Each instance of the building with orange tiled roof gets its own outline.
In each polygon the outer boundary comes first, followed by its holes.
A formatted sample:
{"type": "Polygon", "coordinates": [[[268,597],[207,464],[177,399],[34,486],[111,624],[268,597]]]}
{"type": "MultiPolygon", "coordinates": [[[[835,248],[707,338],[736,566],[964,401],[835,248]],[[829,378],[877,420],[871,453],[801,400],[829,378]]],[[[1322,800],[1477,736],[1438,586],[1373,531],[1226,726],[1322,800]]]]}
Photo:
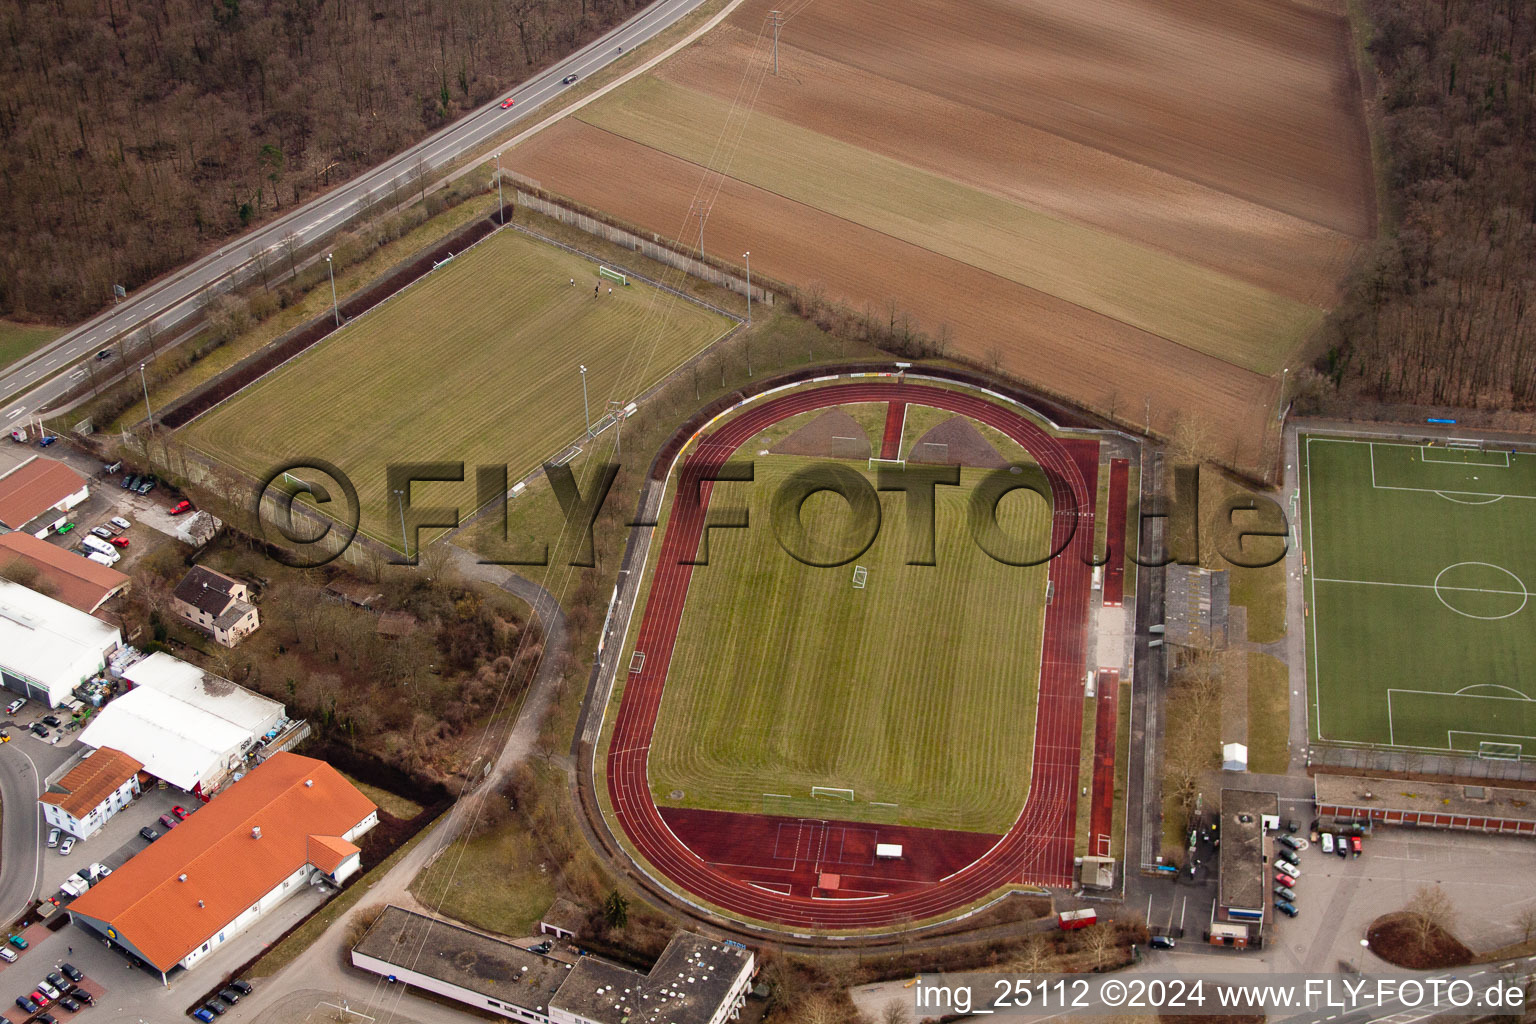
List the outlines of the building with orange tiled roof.
{"type": "Polygon", "coordinates": [[[88,499],[88,487],[84,477],[63,462],[34,455],[12,470],[0,475],[0,532],[18,531],[46,513],[54,512],[61,513],[30,531],[43,537],[66,518],[63,514],[88,499]]]}
{"type": "Polygon", "coordinates": [[[358,870],[361,856],[355,842],[377,823],[377,807],[326,762],[279,751],[69,905],[70,916],[77,925],[160,972],[163,980],[175,969],[191,967],[318,878],[338,885],[358,870]]]}
{"type": "Polygon", "coordinates": [[[83,612],[94,613],[111,597],[127,591],[130,583],[129,577],[113,568],[96,563],[69,550],[22,532],[0,535],[0,571],[18,563],[30,566],[37,574],[37,589],[47,590],[54,598],[83,612]]]}
{"type": "Polygon", "coordinates": [[[86,839],[100,831],[106,821],[140,794],[139,773],[143,767],[142,763],[121,751],[107,747],[85,753],[63,776],[49,786],[39,799],[45,819],[49,824],[81,839],[86,839]]]}

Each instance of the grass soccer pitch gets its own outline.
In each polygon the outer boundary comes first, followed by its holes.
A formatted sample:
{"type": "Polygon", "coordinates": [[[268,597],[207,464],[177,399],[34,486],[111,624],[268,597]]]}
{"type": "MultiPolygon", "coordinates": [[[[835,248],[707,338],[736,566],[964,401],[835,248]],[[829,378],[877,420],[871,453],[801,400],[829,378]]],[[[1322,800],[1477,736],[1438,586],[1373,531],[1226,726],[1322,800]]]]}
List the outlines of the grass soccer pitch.
{"type": "MultiPolygon", "coordinates": [[[[754,483],[717,485],[715,503],[747,506],[751,529],[710,531],[708,565],[693,572],[650,753],[650,784],[658,805],[834,818],[1001,833],[1010,828],[1028,792],[1046,598],[1046,565],[1019,569],[996,562],[974,544],[966,527],[966,504],[982,470],[963,469],[960,486],[937,486],[935,566],[908,566],[905,499],[898,493],[881,493],[881,527],[871,547],[851,563],[832,568],[807,567],[784,553],[769,522],[771,496],[782,480],[817,459],[776,455],[757,459],[754,483]]],[[[1030,491],[1015,491],[998,504],[998,520],[1009,536],[1047,547],[1051,522],[1046,501],[1030,491]]],[[[844,500],[823,492],[805,502],[801,518],[812,541],[831,540],[852,521],[844,500]]],[[[864,462],[844,462],[872,480],[864,462]]]]}
{"type": "Polygon", "coordinates": [[[1536,758],[1536,620],[1529,587],[1536,585],[1536,454],[1499,449],[1303,436],[1301,446],[1305,543],[1308,554],[1308,661],[1313,737],[1323,741],[1459,753],[1490,758],[1536,758]]]}
{"type": "Polygon", "coordinates": [[[257,478],[291,457],[319,456],[348,474],[358,489],[363,532],[399,547],[401,530],[385,479],[386,463],[448,460],[466,463],[464,483],[416,484],[412,500],[418,504],[459,506],[463,518],[475,507],[475,465],[504,464],[514,482],[585,433],[582,365],[586,365],[586,396],[594,423],[605,413],[607,399],[628,401],[730,330],[730,319],[637,281],[626,287],[603,281],[597,298],[598,266],[591,261],[510,230],[498,233],[191,423],[185,434],[195,447],[257,478]]]}

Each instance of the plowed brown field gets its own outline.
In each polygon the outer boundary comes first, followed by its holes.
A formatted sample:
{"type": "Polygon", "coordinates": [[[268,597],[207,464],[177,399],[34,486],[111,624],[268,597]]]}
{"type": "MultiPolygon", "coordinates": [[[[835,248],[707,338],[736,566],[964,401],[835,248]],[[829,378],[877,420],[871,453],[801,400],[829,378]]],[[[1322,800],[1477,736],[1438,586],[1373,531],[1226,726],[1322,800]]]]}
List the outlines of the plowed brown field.
{"type": "Polygon", "coordinates": [[[1233,446],[1221,455],[1253,464],[1273,414],[1278,368],[1296,358],[1375,219],[1369,158],[1343,20],[1334,13],[1280,0],[962,0],[891,5],[861,0],[816,0],[794,12],[781,33],[779,78],[764,74],[766,0],[748,0],[720,28],[643,79],[591,106],[514,150],[511,163],[546,187],[658,232],[694,241],[693,199],[712,195],[705,240],[711,253],[753,252],[754,271],[799,285],[821,284],[829,298],[880,312],[893,302],[931,332],[947,324],[958,353],[984,361],[997,354],[1006,370],[1034,383],[1138,422],[1150,398],[1153,426],[1168,431],[1181,415],[1202,418],[1233,446]]]}

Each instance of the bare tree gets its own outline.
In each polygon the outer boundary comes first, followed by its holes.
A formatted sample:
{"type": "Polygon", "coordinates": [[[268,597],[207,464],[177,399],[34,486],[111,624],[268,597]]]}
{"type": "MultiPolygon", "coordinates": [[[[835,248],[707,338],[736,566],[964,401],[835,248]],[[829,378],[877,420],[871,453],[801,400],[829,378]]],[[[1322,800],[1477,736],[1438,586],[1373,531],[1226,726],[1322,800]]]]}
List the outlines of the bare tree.
{"type": "Polygon", "coordinates": [[[893,999],[886,1003],[882,1009],[880,1016],[880,1024],[910,1024],[911,1016],[905,1003],[900,999],[893,999]]]}
{"type": "Polygon", "coordinates": [[[1021,973],[1032,974],[1045,973],[1051,968],[1052,954],[1047,942],[1042,936],[1034,935],[1027,940],[1019,954],[1014,960],[1012,965],[1014,969],[1021,973]]]}
{"type": "Polygon", "coordinates": [[[1523,910],[1517,919],[1517,926],[1522,934],[1522,941],[1529,943],[1536,935],[1536,907],[1523,910]]]}
{"type": "Polygon", "coordinates": [[[248,253],[261,279],[264,289],[270,290],[269,281],[270,277],[271,255],[269,248],[257,243],[251,246],[248,253]]]}
{"type": "Polygon", "coordinates": [[[280,243],[290,265],[290,276],[296,276],[297,272],[296,261],[298,252],[302,244],[301,240],[297,234],[293,232],[286,233],[280,243]]]}
{"type": "Polygon", "coordinates": [[[1428,950],[1437,933],[1449,934],[1454,920],[1454,910],[1449,897],[1438,885],[1425,885],[1418,888],[1405,910],[1412,931],[1422,950],[1428,950]]]}
{"type": "Polygon", "coordinates": [[[1102,969],[1108,957],[1115,944],[1113,929],[1104,924],[1096,924],[1087,929],[1084,934],[1085,947],[1094,960],[1095,969],[1102,969]]]}

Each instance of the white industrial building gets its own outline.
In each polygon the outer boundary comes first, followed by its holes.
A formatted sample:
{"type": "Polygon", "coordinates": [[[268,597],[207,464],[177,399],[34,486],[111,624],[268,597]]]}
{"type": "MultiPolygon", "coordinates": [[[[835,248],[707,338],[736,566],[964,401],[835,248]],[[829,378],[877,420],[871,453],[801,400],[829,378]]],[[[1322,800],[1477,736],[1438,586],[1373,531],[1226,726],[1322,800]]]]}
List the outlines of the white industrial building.
{"type": "Polygon", "coordinates": [[[105,668],[107,656],[121,645],[121,630],[91,615],[11,581],[0,579],[0,684],[21,696],[57,707],[71,700],[74,688],[105,668]]]}
{"type": "Polygon", "coordinates": [[[92,747],[114,747],[141,761],[149,773],[175,787],[203,796],[212,794],[247,764],[247,757],[290,724],[282,704],[160,651],[125,668],[121,677],[133,688],[107,705],[81,734],[81,742],[92,747]]]}

